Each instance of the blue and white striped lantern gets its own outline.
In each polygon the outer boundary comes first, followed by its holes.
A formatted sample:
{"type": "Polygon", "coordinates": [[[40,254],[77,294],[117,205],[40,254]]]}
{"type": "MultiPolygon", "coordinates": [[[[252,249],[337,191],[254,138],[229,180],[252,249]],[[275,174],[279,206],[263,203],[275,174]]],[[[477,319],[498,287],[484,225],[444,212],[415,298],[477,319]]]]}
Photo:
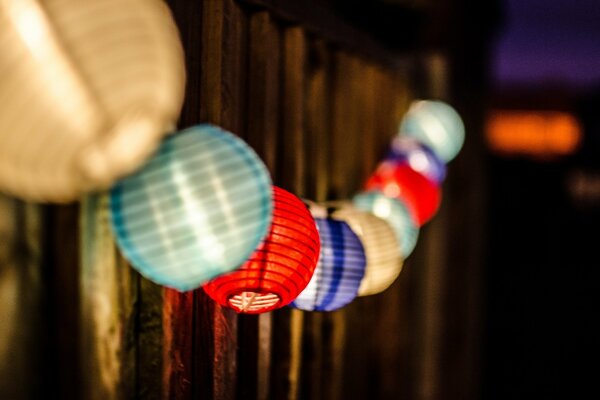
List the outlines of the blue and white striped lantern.
{"type": "Polygon", "coordinates": [[[293,307],[307,311],[331,311],[341,308],[355,299],[365,272],[366,258],[363,246],[359,238],[345,222],[329,218],[315,218],[321,241],[320,257],[313,276],[308,285],[290,305],[293,307]]]}
{"type": "Polygon", "coordinates": [[[391,143],[390,149],[386,157],[387,160],[392,160],[398,163],[408,164],[413,170],[418,172],[432,181],[439,184],[446,178],[446,166],[442,160],[437,156],[433,150],[417,140],[413,138],[402,136],[396,136],[391,143]]]}
{"type": "Polygon", "coordinates": [[[110,205],[113,229],[119,246],[134,268],[147,278],[159,284],[183,291],[194,289],[213,278],[236,269],[251,255],[267,233],[271,223],[273,206],[271,182],[267,169],[253,150],[237,137],[215,126],[204,124],[187,129],[168,137],[143,169],[119,182],[111,191],[110,205]]]}
{"type": "Polygon", "coordinates": [[[369,212],[378,217],[386,221],[392,228],[399,243],[402,258],[405,259],[411,254],[415,247],[418,239],[419,229],[415,224],[406,206],[395,198],[387,197],[382,193],[377,191],[363,192],[356,195],[353,199],[353,205],[358,209],[369,212]]]}

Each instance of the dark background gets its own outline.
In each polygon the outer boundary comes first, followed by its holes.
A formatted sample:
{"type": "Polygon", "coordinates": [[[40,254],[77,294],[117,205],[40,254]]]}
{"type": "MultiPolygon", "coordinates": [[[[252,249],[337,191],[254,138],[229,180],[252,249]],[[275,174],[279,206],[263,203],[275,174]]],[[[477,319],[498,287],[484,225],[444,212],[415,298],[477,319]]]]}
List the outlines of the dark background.
{"type": "Polygon", "coordinates": [[[507,0],[504,4],[504,21],[493,44],[492,101],[507,108],[519,108],[563,110],[573,113],[581,122],[584,135],[583,145],[577,153],[564,159],[542,160],[523,157],[502,157],[490,155],[489,194],[489,248],[487,268],[487,302],[484,354],[484,399],[540,398],[597,398],[600,392],[596,380],[600,342],[596,308],[600,301],[600,274],[597,254],[600,220],[600,201],[597,190],[577,191],[577,175],[591,185],[598,180],[600,148],[598,144],[598,92],[600,80],[600,3],[592,0],[565,1],[507,0]]]}

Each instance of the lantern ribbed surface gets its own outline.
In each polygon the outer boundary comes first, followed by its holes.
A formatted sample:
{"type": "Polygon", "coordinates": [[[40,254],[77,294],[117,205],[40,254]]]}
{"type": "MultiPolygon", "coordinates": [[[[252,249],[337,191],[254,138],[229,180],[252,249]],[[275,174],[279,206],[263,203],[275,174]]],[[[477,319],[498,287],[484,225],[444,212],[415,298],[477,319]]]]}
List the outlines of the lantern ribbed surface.
{"type": "Polygon", "coordinates": [[[406,259],[413,251],[418,239],[419,229],[415,224],[406,206],[401,202],[396,199],[388,197],[379,192],[363,192],[356,195],[353,199],[353,205],[358,209],[366,211],[386,221],[394,231],[400,247],[400,252],[403,259],[406,259]]]}
{"type": "Polygon", "coordinates": [[[444,102],[431,100],[423,100],[413,102],[402,120],[399,131],[399,136],[406,136],[414,138],[431,148],[444,162],[449,162],[458,154],[462,147],[465,139],[465,128],[461,118],[457,112],[450,106],[444,102]]]}
{"type": "Polygon", "coordinates": [[[27,200],[65,202],[77,199],[83,192],[99,188],[107,188],[118,178],[135,170],[151,154],[178,119],[183,101],[185,82],[184,58],[178,32],[168,7],[161,0],[5,0],[0,2],[0,41],[2,45],[0,91],[0,189],[27,200]]]}
{"type": "Polygon", "coordinates": [[[360,239],[366,256],[366,269],[358,291],[358,296],[365,296],[380,293],[389,287],[399,275],[402,269],[403,262],[401,258],[398,241],[394,232],[389,224],[384,220],[368,212],[359,210],[350,206],[345,206],[333,214],[334,218],[344,220],[357,235],[360,239]]]}
{"type": "Polygon", "coordinates": [[[308,311],[333,311],[346,305],[356,298],[359,287],[365,272],[366,260],[364,249],[359,238],[345,222],[328,218],[315,218],[321,239],[321,254],[314,275],[306,288],[294,301],[291,305],[296,308],[308,311]]]}
{"type": "Polygon", "coordinates": [[[294,195],[278,187],[273,187],[274,208],[272,225],[269,233],[257,249],[237,271],[219,277],[204,285],[205,292],[215,301],[238,312],[252,314],[267,312],[288,305],[305,288],[313,275],[319,256],[320,245],[319,234],[313,218],[308,209],[301,200],[294,195]]]}
{"type": "Polygon", "coordinates": [[[442,160],[429,148],[415,139],[408,137],[397,136],[392,141],[391,146],[386,158],[395,162],[407,164],[414,170],[420,173],[432,181],[438,184],[444,180],[446,175],[446,166],[442,160]]]}
{"type": "Polygon", "coordinates": [[[241,139],[213,125],[201,125],[187,129],[167,138],[145,167],[136,173],[122,180],[112,189],[110,203],[113,229],[118,243],[126,257],[140,273],[154,282],[183,291],[197,288],[210,279],[238,268],[257,247],[268,231],[272,213],[272,189],[268,171],[256,154],[241,139]]]}
{"type": "Polygon", "coordinates": [[[396,198],[404,203],[408,209],[415,223],[420,226],[430,220],[435,214],[438,209],[441,202],[441,190],[438,184],[428,179],[418,172],[413,170],[409,165],[388,160],[380,163],[377,169],[368,180],[365,186],[366,190],[377,190],[389,197],[396,198]]]}

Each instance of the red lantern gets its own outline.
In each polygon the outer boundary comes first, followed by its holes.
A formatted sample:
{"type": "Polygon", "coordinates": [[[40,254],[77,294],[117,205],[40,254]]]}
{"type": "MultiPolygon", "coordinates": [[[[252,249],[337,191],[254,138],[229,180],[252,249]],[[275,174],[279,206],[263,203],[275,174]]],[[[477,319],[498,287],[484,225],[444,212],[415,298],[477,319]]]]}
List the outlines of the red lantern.
{"type": "Polygon", "coordinates": [[[236,271],[220,276],[203,286],[206,293],[221,305],[232,308],[237,312],[254,314],[267,312],[287,305],[299,295],[309,282],[314,272],[320,253],[320,243],[319,236],[313,217],[302,201],[292,194],[277,187],[273,187],[274,197],[273,221],[268,235],[248,260],[236,271]]]}
{"type": "Polygon", "coordinates": [[[441,200],[441,191],[438,185],[421,174],[412,169],[409,165],[392,161],[386,161],[381,163],[377,169],[368,180],[365,186],[367,190],[378,190],[388,197],[396,198],[404,203],[408,209],[416,225],[420,226],[432,218],[439,207],[441,200]]]}

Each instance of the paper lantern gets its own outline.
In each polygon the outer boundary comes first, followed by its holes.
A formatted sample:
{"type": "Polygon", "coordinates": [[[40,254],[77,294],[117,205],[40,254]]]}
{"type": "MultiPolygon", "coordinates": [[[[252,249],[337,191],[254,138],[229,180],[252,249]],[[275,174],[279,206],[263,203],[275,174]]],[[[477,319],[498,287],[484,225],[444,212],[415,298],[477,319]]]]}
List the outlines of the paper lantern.
{"type": "Polygon", "coordinates": [[[360,239],[366,256],[366,269],[358,291],[359,296],[373,295],[382,292],[392,284],[401,272],[403,263],[400,253],[399,243],[394,232],[389,224],[384,220],[368,212],[359,210],[348,205],[333,213],[333,217],[345,221],[357,235],[360,239]]]}
{"type": "Polygon", "coordinates": [[[446,175],[446,166],[432,150],[425,145],[413,138],[405,137],[397,137],[392,140],[390,150],[387,155],[386,159],[401,163],[408,164],[414,170],[418,172],[432,181],[439,184],[443,181],[446,175]]]}
{"type": "Polygon", "coordinates": [[[161,0],[44,0],[7,0],[0,3],[0,41],[2,45],[0,91],[0,190],[28,200],[61,202],[74,200],[84,191],[109,187],[115,179],[133,171],[155,150],[162,138],[177,121],[183,100],[185,79],[184,57],[177,30],[167,6],[161,0]]]}
{"type": "Polygon", "coordinates": [[[421,174],[413,170],[409,165],[388,160],[381,163],[368,180],[365,186],[366,190],[376,190],[380,191],[387,196],[399,199],[405,204],[416,224],[420,226],[432,218],[438,209],[441,201],[441,190],[438,185],[421,174]]]}
{"type": "Polygon", "coordinates": [[[239,267],[255,249],[267,233],[271,222],[272,206],[272,191],[268,171],[256,154],[240,139],[212,125],[201,125],[187,129],[167,138],[158,151],[143,169],[119,182],[111,191],[110,205],[113,228],[118,244],[128,260],[141,274],[157,283],[183,291],[197,288],[210,279],[239,267]]]}
{"type": "Polygon", "coordinates": [[[346,305],[356,298],[359,287],[365,272],[366,260],[364,249],[359,238],[345,222],[329,218],[315,218],[321,240],[321,254],[314,274],[308,285],[291,305],[296,308],[308,311],[333,311],[346,305]]]}
{"type": "Polygon", "coordinates": [[[399,135],[403,136],[412,137],[423,143],[433,150],[444,162],[449,162],[456,156],[461,149],[463,145],[465,137],[465,129],[462,120],[457,112],[452,107],[442,101],[424,100],[413,102],[403,119],[400,126],[399,135]]]}
{"type": "Polygon", "coordinates": [[[414,223],[406,206],[401,202],[393,198],[388,197],[379,192],[361,192],[353,198],[353,205],[358,209],[366,211],[384,220],[390,225],[394,232],[399,243],[401,256],[405,260],[412,252],[417,242],[419,232],[419,228],[414,223]]]}
{"type": "Polygon", "coordinates": [[[223,306],[229,307],[240,313],[254,314],[267,312],[287,305],[304,289],[312,277],[318,260],[320,246],[319,235],[313,218],[304,203],[294,195],[278,187],[273,187],[274,200],[273,221],[269,233],[263,242],[242,266],[239,270],[216,278],[204,286],[205,292],[214,300],[223,306]]]}

